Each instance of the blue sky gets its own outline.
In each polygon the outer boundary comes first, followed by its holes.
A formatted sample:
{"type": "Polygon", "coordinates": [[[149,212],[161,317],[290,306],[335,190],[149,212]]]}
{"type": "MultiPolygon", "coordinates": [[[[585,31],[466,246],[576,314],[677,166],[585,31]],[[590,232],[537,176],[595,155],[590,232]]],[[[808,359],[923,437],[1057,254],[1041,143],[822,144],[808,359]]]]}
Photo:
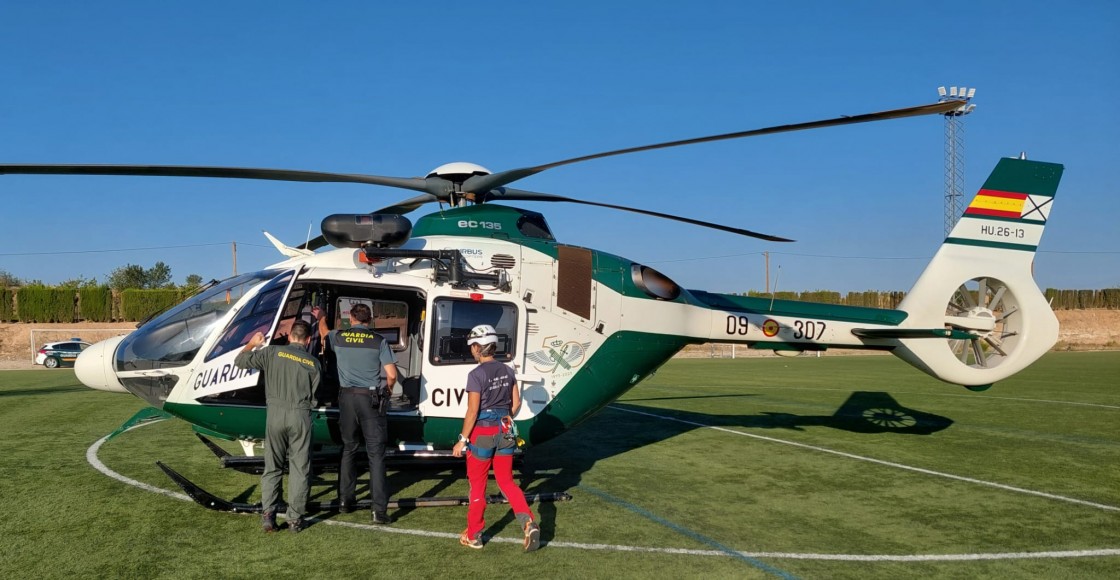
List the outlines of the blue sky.
{"type": "MultiPolygon", "coordinates": [[[[401,176],[421,175],[448,161],[472,161],[497,172],[620,147],[932,103],[939,85],[977,87],[977,111],[965,120],[968,196],[977,189],[999,158],[1025,151],[1029,158],[1062,163],[1067,167],[1034,271],[1042,287],[1095,288],[1120,286],[1120,201],[1112,172],[1120,155],[1120,5],[1109,2],[976,2],[955,5],[901,2],[530,2],[334,3],[250,2],[5,2],[0,7],[0,162],[187,164],[288,168],[401,176]]],[[[709,144],[599,160],[552,170],[517,183],[515,187],[689,216],[798,239],[796,244],[768,243],[662,220],[583,206],[524,204],[545,214],[560,241],[600,249],[653,265],[689,288],[736,293],[765,286],[762,252],[771,251],[771,282],[786,290],[907,290],[943,238],[944,120],[935,116],[709,144]]],[[[295,246],[328,214],[367,212],[415,194],[372,186],[164,178],[0,176],[0,270],[50,283],[78,276],[104,278],[116,266],[166,261],[179,283],[189,273],[220,279],[232,271],[230,242],[238,242],[238,270],[256,269],[281,259],[259,232],[266,230],[295,246]]]]}

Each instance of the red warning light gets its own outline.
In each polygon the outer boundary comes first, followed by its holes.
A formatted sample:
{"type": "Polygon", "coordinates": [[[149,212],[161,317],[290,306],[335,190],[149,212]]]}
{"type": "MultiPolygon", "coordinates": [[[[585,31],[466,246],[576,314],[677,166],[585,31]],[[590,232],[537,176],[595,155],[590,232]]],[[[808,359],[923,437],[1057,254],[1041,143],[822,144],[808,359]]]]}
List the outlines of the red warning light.
{"type": "Polygon", "coordinates": [[[358,251],[358,259],[360,263],[371,264],[377,264],[382,262],[382,258],[368,257],[364,252],[358,251]]]}

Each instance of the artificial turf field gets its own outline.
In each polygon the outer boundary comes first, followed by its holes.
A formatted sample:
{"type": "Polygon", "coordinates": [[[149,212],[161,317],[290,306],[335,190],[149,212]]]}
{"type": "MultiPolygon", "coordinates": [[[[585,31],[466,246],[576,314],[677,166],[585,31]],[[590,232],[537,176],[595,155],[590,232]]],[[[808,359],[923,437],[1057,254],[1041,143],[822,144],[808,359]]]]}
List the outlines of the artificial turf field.
{"type": "MultiPolygon", "coordinates": [[[[368,526],[368,514],[319,514],[321,520],[301,534],[261,534],[256,517],[220,513],[111,478],[87,462],[87,450],[144,405],[138,398],[81,388],[71,371],[0,371],[0,578],[119,577],[172,578],[345,577],[736,577],[828,578],[967,577],[1112,578],[1120,577],[1120,353],[1051,353],[1025,372],[980,394],[937,382],[889,356],[675,360],[578,428],[529,451],[522,480],[527,491],[570,491],[574,502],[533,505],[542,520],[544,547],[531,555],[520,551],[519,531],[506,506],[490,506],[485,550],[467,550],[454,539],[465,523],[465,507],[398,510],[390,530],[368,526]]],[[[183,421],[170,419],[127,432],[99,447],[95,457],[111,472],[169,491],[179,491],[153,463],[163,461],[220,497],[259,500],[258,478],[221,469],[183,421]]],[[[397,497],[467,494],[462,471],[410,471],[390,472],[390,491],[397,497]]],[[[313,499],[333,500],[334,474],[325,474],[313,487],[313,499]]]]}

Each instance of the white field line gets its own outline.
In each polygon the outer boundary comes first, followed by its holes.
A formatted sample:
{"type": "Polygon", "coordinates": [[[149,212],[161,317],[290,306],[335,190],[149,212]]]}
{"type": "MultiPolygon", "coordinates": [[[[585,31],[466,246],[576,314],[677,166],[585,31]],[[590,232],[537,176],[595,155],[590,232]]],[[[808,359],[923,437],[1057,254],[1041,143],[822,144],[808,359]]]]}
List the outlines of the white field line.
{"type": "Polygon", "coordinates": [[[1120,549],[1100,549],[1093,550],[994,553],[966,554],[895,555],[869,555],[769,553],[763,552],[742,554],[757,558],[773,558],[807,560],[819,560],[873,562],[924,562],[957,561],[1009,560],[1024,559],[1045,559],[1112,556],[1120,556],[1120,549]]]}
{"type": "MultiPolygon", "coordinates": [[[[923,562],[995,560],[1044,559],[1120,556],[1120,549],[1029,552],[973,554],[881,555],[851,554],[827,554],[739,551],[739,555],[750,558],[868,562],[902,562],[919,561],[923,562]]],[[[728,553],[717,550],[704,550],[680,548],[667,548],[559,541],[542,542],[542,546],[586,550],[669,554],[676,555],[729,557],[728,553]]],[[[144,490],[187,502],[192,501],[188,496],[153,486],[127,477],[114,471],[98,459],[97,453],[109,436],[105,436],[98,440],[87,450],[86,457],[91,466],[115,480],[144,490]]],[[[378,532],[453,540],[458,537],[458,533],[440,532],[364,524],[317,518],[308,518],[317,523],[378,532]]],[[[522,544],[523,538],[510,538],[490,537],[487,542],[522,544]]],[[[157,420],[130,427],[127,431],[159,422],[157,420]]]]}
{"type": "MultiPolygon", "coordinates": [[[[187,495],[159,488],[124,476],[112,470],[103,464],[97,456],[99,449],[107,440],[109,436],[107,435],[97,441],[87,449],[86,458],[88,463],[102,473],[116,480],[151,492],[160,494],[177,499],[188,501],[192,501],[187,495]]],[[[145,424],[151,424],[158,421],[151,422],[131,427],[129,431],[145,424]]]]}
{"type": "Polygon", "coordinates": [[[1108,511],[1120,512],[1120,507],[1097,503],[1079,499],[982,480],[891,462],[796,442],[760,435],[742,432],[727,428],[651,413],[621,408],[610,404],[611,409],[650,417],[668,421],[672,421],[711,429],[736,435],[768,441],[835,455],[895,468],[940,477],[1031,495],[1087,506],[1108,511]]]}

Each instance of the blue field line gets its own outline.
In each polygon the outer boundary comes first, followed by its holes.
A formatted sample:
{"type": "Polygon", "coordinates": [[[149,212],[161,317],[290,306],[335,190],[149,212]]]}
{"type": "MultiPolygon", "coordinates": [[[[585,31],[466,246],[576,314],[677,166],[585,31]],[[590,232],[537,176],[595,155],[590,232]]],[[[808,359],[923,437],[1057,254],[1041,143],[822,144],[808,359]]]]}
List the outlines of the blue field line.
{"type": "Polygon", "coordinates": [[[795,580],[797,577],[744,554],[703,535],[656,515],[640,507],[613,496],[608,493],[581,483],[575,487],[597,496],[610,503],[621,507],[664,526],[674,531],[712,547],[730,556],[746,563],[760,570],[788,580],[795,580]]]}

